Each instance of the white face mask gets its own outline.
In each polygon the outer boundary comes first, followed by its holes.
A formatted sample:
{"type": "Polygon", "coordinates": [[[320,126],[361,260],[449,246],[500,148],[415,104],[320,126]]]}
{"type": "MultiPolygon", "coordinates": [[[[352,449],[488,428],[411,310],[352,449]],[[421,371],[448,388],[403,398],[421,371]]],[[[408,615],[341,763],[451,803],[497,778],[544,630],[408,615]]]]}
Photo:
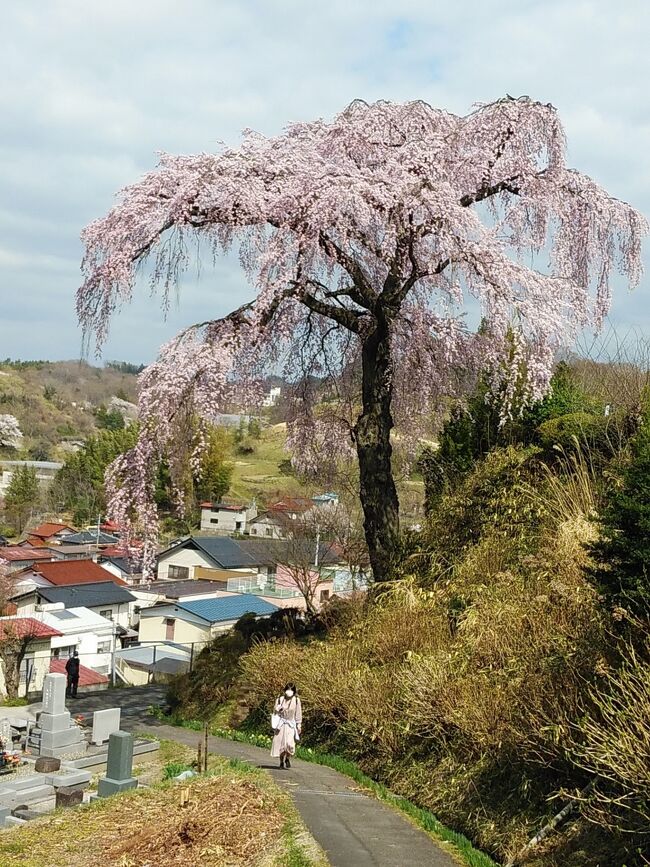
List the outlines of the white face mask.
{"type": "Polygon", "coordinates": [[[290,699],[291,698],[293,697],[294,693],[294,691],[290,689],[286,689],[284,694],[286,698],[290,699]]]}

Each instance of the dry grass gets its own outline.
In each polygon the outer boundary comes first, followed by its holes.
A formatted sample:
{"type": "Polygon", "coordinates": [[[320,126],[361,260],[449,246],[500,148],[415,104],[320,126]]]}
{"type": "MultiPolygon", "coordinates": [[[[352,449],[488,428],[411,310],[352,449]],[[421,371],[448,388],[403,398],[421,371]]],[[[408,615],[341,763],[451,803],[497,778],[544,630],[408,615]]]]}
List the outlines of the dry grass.
{"type": "MultiPolygon", "coordinates": [[[[181,783],[168,783],[147,789],[139,789],[74,810],[63,811],[0,836],[0,863],[5,867],[18,864],[28,867],[89,867],[100,864],[112,867],[249,867],[284,863],[288,833],[301,831],[294,822],[295,814],[286,796],[280,792],[259,772],[232,766],[225,761],[215,760],[216,773],[188,782],[190,797],[186,806],[180,806],[181,783]]],[[[306,860],[295,863],[312,863],[306,860]]]]}
{"type": "MultiPolygon", "coordinates": [[[[470,484],[460,490],[449,512],[433,528],[439,539],[462,539],[441,571],[432,560],[431,577],[406,578],[323,640],[301,645],[290,642],[258,645],[242,661],[243,676],[262,702],[270,700],[285,680],[296,680],[304,700],[305,734],[324,747],[349,757],[404,796],[429,809],[491,853],[503,858],[520,847],[556,812],[553,797],[576,781],[576,790],[584,786],[584,771],[568,758],[572,725],[584,712],[589,687],[611,651],[608,619],[584,573],[589,561],[585,544],[593,538],[592,514],[597,498],[593,472],[580,458],[563,467],[560,480],[542,474],[537,488],[528,486],[516,458],[508,453],[494,471],[508,470],[504,488],[488,467],[479,478],[479,507],[470,484]],[[472,522],[473,536],[461,532],[464,520],[472,522]],[[470,514],[482,506],[486,513],[479,521],[470,514]]],[[[553,859],[549,847],[539,864],[578,864],[599,862],[553,859]]]]}

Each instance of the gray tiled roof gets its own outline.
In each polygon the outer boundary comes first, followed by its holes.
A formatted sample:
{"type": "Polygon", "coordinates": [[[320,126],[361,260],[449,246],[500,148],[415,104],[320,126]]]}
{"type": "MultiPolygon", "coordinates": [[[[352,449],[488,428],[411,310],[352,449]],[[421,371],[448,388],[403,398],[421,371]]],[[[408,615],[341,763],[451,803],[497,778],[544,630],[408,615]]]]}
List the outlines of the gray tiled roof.
{"type": "Polygon", "coordinates": [[[136,597],[125,588],[118,585],[111,581],[88,584],[42,587],[36,588],[35,592],[44,600],[49,603],[63,603],[65,608],[86,607],[94,608],[102,605],[123,604],[136,601],[136,597]]]}

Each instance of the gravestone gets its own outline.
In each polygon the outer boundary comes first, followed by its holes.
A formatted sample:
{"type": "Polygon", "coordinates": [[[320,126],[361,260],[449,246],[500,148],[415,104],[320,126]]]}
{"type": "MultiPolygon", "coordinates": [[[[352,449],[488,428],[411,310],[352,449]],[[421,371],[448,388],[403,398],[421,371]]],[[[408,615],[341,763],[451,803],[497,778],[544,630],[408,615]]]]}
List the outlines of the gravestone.
{"type": "Polygon", "coordinates": [[[79,805],[83,802],[83,792],[82,788],[71,786],[56,788],[56,800],[55,807],[71,807],[79,805]]]}
{"type": "Polygon", "coordinates": [[[98,797],[105,797],[129,789],[137,787],[137,779],[132,776],[133,752],[133,736],[127,732],[120,731],[110,734],[107,761],[107,772],[106,777],[100,779],[98,785],[98,797]]]}
{"type": "Polygon", "coordinates": [[[52,756],[57,757],[85,752],[86,744],[83,734],[77,725],[71,721],[70,713],[65,709],[65,695],[67,680],[64,674],[52,673],[45,676],[43,691],[43,709],[29,735],[29,746],[40,756],[52,756]]]}
{"type": "Polygon", "coordinates": [[[0,720],[0,742],[5,750],[10,750],[12,747],[12,727],[9,718],[4,718],[0,720]]]}
{"type": "Polygon", "coordinates": [[[93,715],[93,722],[91,739],[91,743],[95,745],[100,745],[109,739],[111,734],[120,730],[121,708],[110,708],[102,710],[95,711],[93,715]]]}

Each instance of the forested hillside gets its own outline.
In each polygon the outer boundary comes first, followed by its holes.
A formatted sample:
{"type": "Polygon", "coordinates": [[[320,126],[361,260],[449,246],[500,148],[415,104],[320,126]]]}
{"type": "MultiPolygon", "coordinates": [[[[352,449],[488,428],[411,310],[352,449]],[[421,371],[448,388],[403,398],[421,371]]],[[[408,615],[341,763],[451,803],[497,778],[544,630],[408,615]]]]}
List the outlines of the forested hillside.
{"type": "Polygon", "coordinates": [[[110,416],[110,402],[114,397],[132,403],[136,398],[136,375],[138,368],[132,365],[116,362],[100,367],[91,365],[84,361],[50,362],[46,361],[24,362],[0,361],[0,413],[14,416],[18,421],[23,437],[19,452],[0,452],[0,456],[47,460],[60,459],[65,453],[60,444],[73,439],[83,439],[100,428],[120,424],[115,416],[110,416]]]}

